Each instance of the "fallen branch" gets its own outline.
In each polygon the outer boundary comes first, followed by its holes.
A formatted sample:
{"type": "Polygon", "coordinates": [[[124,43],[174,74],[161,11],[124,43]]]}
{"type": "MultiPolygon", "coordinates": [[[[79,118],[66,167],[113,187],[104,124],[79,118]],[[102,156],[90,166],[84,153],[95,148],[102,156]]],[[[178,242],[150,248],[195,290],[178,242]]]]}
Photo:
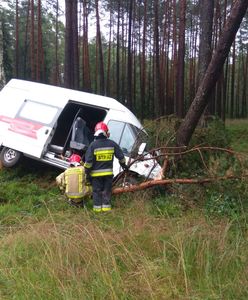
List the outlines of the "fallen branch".
{"type": "Polygon", "coordinates": [[[112,190],[112,194],[119,194],[123,193],[139,191],[145,189],[152,187],[161,185],[178,184],[202,184],[211,182],[224,180],[231,179],[241,179],[244,177],[239,177],[232,175],[227,175],[229,176],[217,177],[210,178],[196,179],[171,179],[153,180],[147,181],[137,185],[133,185],[126,187],[121,187],[115,188],[112,190]]]}

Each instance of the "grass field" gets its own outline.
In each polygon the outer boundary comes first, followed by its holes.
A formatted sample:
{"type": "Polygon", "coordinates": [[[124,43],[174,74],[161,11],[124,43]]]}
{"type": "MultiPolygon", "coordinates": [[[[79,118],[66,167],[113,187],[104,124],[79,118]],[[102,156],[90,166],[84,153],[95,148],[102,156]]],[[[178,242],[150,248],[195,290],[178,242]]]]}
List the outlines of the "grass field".
{"type": "MultiPolygon", "coordinates": [[[[0,177],[0,300],[21,299],[67,300],[82,299],[189,299],[195,300],[206,299],[248,299],[248,215],[247,204],[248,186],[247,181],[236,180],[206,185],[173,186],[168,189],[147,190],[136,193],[113,197],[113,211],[98,215],[91,212],[92,202],[87,203],[87,209],[79,209],[69,206],[55,185],[54,179],[58,171],[35,163],[30,166],[30,161],[25,161],[16,169],[1,169],[0,177]]],[[[248,140],[247,136],[248,130],[247,121],[237,122],[227,122],[227,128],[231,138],[231,147],[237,151],[247,152],[248,140]]]]}
{"type": "Polygon", "coordinates": [[[241,152],[248,153],[248,120],[246,119],[242,119],[244,120],[227,120],[226,125],[226,127],[228,131],[230,134],[231,140],[231,144],[233,148],[237,151],[241,152]]]}

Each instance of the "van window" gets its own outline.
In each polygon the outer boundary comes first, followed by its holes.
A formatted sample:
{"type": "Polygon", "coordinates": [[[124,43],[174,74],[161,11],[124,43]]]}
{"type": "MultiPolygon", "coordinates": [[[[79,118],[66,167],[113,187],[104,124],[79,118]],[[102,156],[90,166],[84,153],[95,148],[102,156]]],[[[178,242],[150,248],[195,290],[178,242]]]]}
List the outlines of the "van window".
{"type": "Polygon", "coordinates": [[[53,106],[43,104],[31,101],[25,101],[25,102],[20,111],[18,115],[18,117],[24,118],[25,119],[32,120],[39,123],[46,124],[51,124],[54,118],[58,112],[58,108],[53,106]]]}
{"type": "Polygon", "coordinates": [[[122,134],[125,123],[123,122],[112,120],[108,122],[108,126],[110,134],[110,139],[114,140],[118,145],[120,143],[120,139],[122,134]]]}
{"type": "Polygon", "coordinates": [[[126,154],[131,153],[133,147],[135,142],[135,137],[132,130],[131,129],[129,125],[130,124],[126,124],[126,125],[123,132],[120,143],[120,147],[121,147],[125,155],[126,154]]]}
{"type": "Polygon", "coordinates": [[[140,129],[128,123],[123,122],[114,120],[110,120],[107,125],[108,125],[110,133],[110,139],[114,140],[117,144],[119,144],[123,151],[125,155],[128,155],[135,156],[137,153],[138,148],[141,143],[145,141],[145,133],[140,129]]]}

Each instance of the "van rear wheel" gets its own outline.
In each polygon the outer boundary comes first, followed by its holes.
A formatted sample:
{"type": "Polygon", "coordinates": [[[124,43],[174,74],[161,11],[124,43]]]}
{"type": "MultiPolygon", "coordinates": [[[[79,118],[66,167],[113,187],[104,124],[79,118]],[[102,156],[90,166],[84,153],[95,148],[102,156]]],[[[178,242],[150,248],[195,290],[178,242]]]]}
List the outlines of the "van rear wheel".
{"type": "Polygon", "coordinates": [[[11,148],[5,147],[4,146],[0,154],[0,159],[2,163],[3,166],[9,168],[14,166],[19,162],[22,155],[22,153],[18,151],[11,148]]]}

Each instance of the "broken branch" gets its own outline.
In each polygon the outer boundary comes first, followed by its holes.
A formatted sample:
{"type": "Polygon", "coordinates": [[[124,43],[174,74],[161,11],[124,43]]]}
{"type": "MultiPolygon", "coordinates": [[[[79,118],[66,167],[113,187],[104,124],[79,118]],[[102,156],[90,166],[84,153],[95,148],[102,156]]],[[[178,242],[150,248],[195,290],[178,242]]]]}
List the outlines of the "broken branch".
{"type": "Polygon", "coordinates": [[[227,175],[229,176],[215,177],[211,178],[195,179],[189,179],[185,178],[179,179],[172,179],[152,180],[141,183],[138,185],[133,185],[126,187],[122,187],[114,188],[111,193],[115,195],[118,194],[130,192],[133,192],[145,189],[152,187],[161,185],[178,184],[199,184],[210,183],[210,182],[226,180],[231,179],[241,179],[248,176],[239,177],[232,175],[227,175]]]}

